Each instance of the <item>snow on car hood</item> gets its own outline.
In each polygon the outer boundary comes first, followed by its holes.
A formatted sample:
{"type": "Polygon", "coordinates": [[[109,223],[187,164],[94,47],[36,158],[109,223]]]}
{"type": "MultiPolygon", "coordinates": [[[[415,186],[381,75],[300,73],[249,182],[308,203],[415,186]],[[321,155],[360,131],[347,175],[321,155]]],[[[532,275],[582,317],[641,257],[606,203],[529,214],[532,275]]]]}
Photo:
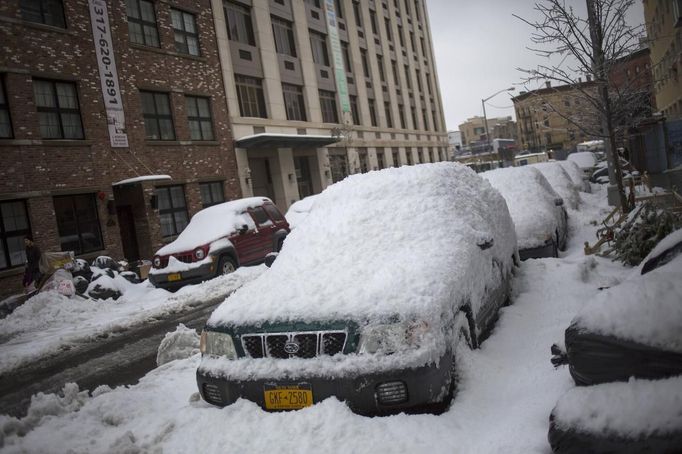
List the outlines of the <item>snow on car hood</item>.
{"type": "Polygon", "coordinates": [[[533,168],[537,168],[547,180],[558,195],[563,199],[566,206],[572,209],[578,209],[579,197],[578,192],[571,178],[561,165],[556,162],[546,162],[544,163],[531,164],[533,168]]]}
{"type": "Polygon", "coordinates": [[[542,246],[549,235],[553,235],[559,225],[558,212],[554,199],[558,196],[540,172],[534,168],[526,166],[520,167],[497,169],[479,174],[484,178],[488,180],[494,188],[500,191],[506,202],[515,226],[519,249],[524,249],[542,246]]]}
{"type": "Polygon", "coordinates": [[[566,160],[564,161],[556,161],[568,174],[577,190],[582,191],[585,186],[584,174],[575,162],[566,160]]]}
{"type": "Polygon", "coordinates": [[[177,239],[157,251],[157,255],[167,255],[191,250],[201,245],[207,244],[237,231],[242,225],[246,225],[250,228],[256,228],[253,220],[249,214],[241,214],[247,209],[262,205],[264,201],[270,200],[263,197],[252,197],[226,202],[206,208],[196,213],[177,239]]]}
{"type": "Polygon", "coordinates": [[[602,292],[579,312],[572,322],[572,326],[582,330],[632,341],[674,352],[682,352],[682,298],[682,256],[678,256],[670,262],[644,275],[636,275],[616,286],[602,292]]]}
{"type": "Polygon", "coordinates": [[[574,162],[578,165],[579,168],[584,169],[592,168],[597,165],[597,159],[596,155],[592,152],[576,152],[568,155],[567,160],[574,162]]]}
{"type": "Polygon", "coordinates": [[[475,312],[485,290],[485,285],[498,271],[491,263],[495,256],[505,272],[510,269],[516,245],[513,227],[503,198],[487,183],[466,167],[453,163],[437,163],[388,169],[351,176],[327,188],[315,201],[315,207],[304,222],[288,236],[281,253],[268,272],[230,296],[210,317],[207,325],[224,326],[281,321],[317,322],[327,320],[387,320],[392,317],[438,320],[446,307],[469,299],[475,312]],[[475,242],[487,237],[494,238],[494,246],[482,252],[475,242]]]}
{"type": "Polygon", "coordinates": [[[316,195],[311,195],[300,200],[292,204],[285,215],[286,220],[289,225],[290,229],[294,229],[307,217],[313,206],[318,196],[316,195]]]}

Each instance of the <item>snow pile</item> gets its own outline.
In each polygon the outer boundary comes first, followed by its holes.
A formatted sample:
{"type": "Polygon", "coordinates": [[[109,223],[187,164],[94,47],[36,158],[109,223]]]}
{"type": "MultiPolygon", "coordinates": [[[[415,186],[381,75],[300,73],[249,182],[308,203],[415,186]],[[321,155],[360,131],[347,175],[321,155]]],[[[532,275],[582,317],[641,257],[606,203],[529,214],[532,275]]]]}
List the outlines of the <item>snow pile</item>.
{"type": "Polygon", "coordinates": [[[634,439],[656,435],[663,435],[682,430],[682,376],[653,381],[632,379],[628,382],[607,383],[595,386],[573,388],[558,401],[553,413],[557,427],[564,429],[576,429],[582,432],[598,435],[611,434],[634,439]]]}
{"type": "Polygon", "coordinates": [[[299,225],[308,215],[312,209],[316,199],[317,199],[318,195],[312,195],[293,203],[289,208],[285,216],[290,228],[293,229],[299,225]]]}
{"type": "Polygon", "coordinates": [[[581,170],[591,169],[596,166],[598,161],[596,155],[592,152],[576,152],[568,155],[566,160],[576,163],[581,170]]]}
{"type": "Polygon", "coordinates": [[[494,188],[498,190],[505,199],[515,226],[519,249],[527,249],[544,245],[546,240],[550,239],[559,228],[561,224],[555,200],[558,196],[538,169],[528,166],[521,167],[497,169],[481,173],[480,176],[488,180],[494,188]]]}
{"type": "Polygon", "coordinates": [[[158,348],[156,362],[158,367],[174,360],[185,359],[199,353],[199,336],[195,330],[187,327],[183,324],[179,324],[174,332],[167,333],[158,348]]]}
{"type": "Polygon", "coordinates": [[[246,225],[251,229],[255,228],[255,223],[249,214],[244,212],[250,208],[260,206],[269,199],[262,197],[252,197],[227,202],[205,208],[194,215],[189,223],[176,240],[158,250],[157,255],[168,255],[192,250],[198,246],[210,243],[222,237],[230,235],[246,225]]]}
{"type": "Polygon", "coordinates": [[[556,162],[548,162],[544,163],[531,164],[533,167],[538,169],[548,181],[554,190],[564,201],[567,207],[574,210],[579,208],[580,199],[577,190],[572,179],[571,178],[561,165],[556,162]]]}
{"type": "Polygon", "coordinates": [[[632,341],[673,352],[682,352],[682,290],[682,256],[678,256],[671,262],[644,275],[636,275],[617,286],[602,292],[580,311],[571,324],[576,329],[632,341]]]}
{"type": "Polygon", "coordinates": [[[213,326],[283,321],[355,320],[361,322],[371,319],[376,322],[398,316],[405,321],[414,318],[433,321],[438,327],[441,315],[447,306],[469,300],[476,314],[485,292],[485,284],[500,278],[490,263],[495,256],[505,272],[510,270],[516,244],[513,228],[503,198],[488,184],[467,167],[450,162],[387,169],[349,177],[327,188],[315,201],[315,208],[304,222],[289,235],[280,254],[268,272],[239,290],[214,312],[208,323],[213,326]],[[482,252],[476,244],[485,238],[494,238],[494,246],[482,252]]]}

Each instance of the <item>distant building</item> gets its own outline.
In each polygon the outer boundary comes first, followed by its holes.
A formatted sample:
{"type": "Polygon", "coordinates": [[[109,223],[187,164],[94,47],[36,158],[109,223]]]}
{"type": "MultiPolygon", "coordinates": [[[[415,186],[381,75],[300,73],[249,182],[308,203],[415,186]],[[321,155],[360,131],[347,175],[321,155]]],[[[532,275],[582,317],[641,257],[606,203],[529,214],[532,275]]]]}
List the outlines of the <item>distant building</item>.
{"type": "MultiPolygon", "coordinates": [[[[465,147],[486,141],[484,118],[479,116],[475,116],[467,119],[467,121],[459,125],[459,131],[461,134],[462,145],[465,147]]],[[[510,115],[506,117],[492,118],[488,118],[487,121],[491,140],[496,138],[505,139],[517,139],[516,124],[510,115]]]]}
{"type": "Polygon", "coordinates": [[[554,87],[547,83],[545,88],[524,92],[512,98],[516,114],[518,131],[518,147],[520,151],[540,152],[552,150],[562,150],[573,151],[578,143],[594,138],[575,124],[582,121],[594,124],[596,116],[581,90],[596,91],[596,86],[592,81],[581,82],[576,86],[567,85],[554,87]]]}
{"type": "Polygon", "coordinates": [[[462,150],[462,144],[461,135],[460,131],[448,131],[448,138],[450,149],[451,154],[458,155],[462,150]]]}
{"type": "Polygon", "coordinates": [[[653,89],[656,101],[656,106],[664,116],[670,119],[677,119],[682,118],[682,60],[682,8],[682,2],[678,0],[661,1],[643,0],[644,14],[649,42],[651,61],[656,62],[653,66],[653,89]]]}

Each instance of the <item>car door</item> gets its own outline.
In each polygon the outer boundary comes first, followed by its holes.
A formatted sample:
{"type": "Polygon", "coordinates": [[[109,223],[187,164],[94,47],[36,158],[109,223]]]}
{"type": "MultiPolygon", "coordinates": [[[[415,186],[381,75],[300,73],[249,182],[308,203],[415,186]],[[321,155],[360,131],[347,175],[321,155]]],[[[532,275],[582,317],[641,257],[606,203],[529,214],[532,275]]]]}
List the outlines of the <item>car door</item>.
{"type": "Polygon", "coordinates": [[[257,230],[256,235],[257,243],[258,243],[256,247],[258,256],[255,260],[264,259],[265,255],[273,251],[273,237],[276,227],[274,223],[270,218],[265,210],[262,206],[260,206],[249,209],[249,213],[256,224],[257,230]]]}
{"type": "MultiPolygon", "coordinates": [[[[230,239],[234,245],[239,259],[240,265],[248,264],[256,261],[260,259],[262,255],[262,247],[257,224],[255,224],[242,233],[235,233],[230,239]]],[[[243,212],[241,216],[248,216],[252,217],[249,212],[243,212]]]]}

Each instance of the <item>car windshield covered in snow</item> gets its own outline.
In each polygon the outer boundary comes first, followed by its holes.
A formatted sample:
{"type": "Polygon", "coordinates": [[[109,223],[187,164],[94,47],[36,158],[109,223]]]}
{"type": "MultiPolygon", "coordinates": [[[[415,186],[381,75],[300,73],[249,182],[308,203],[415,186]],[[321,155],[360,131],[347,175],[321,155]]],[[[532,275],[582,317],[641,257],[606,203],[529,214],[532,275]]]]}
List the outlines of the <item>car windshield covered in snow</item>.
{"type": "Polygon", "coordinates": [[[558,162],[548,162],[544,163],[533,164],[532,167],[537,168],[543,175],[551,185],[554,190],[563,200],[566,205],[567,206],[572,209],[577,209],[579,202],[579,198],[578,191],[569,175],[558,162]]]}
{"type": "Polygon", "coordinates": [[[457,337],[464,330],[470,340],[488,330],[498,308],[508,297],[510,273],[517,253],[514,230],[504,199],[489,184],[466,167],[450,162],[388,169],[350,177],[327,188],[315,201],[315,210],[288,237],[282,251],[268,272],[231,295],[210,317],[203,335],[203,356],[198,375],[199,387],[205,400],[218,405],[230,404],[238,397],[245,397],[271,410],[265,382],[297,387],[302,382],[313,384],[308,397],[316,402],[332,395],[352,402],[352,408],[374,412],[384,407],[374,399],[372,388],[358,393],[332,385],[327,379],[367,374],[367,380],[388,383],[387,393],[397,380],[402,380],[396,405],[408,406],[444,400],[452,375],[450,371],[457,337]],[[408,393],[402,386],[416,386],[408,393]]]}
{"type": "Polygon", "coordinates": [[[522,258],[535,257],[549,255],[556,255],[556,250],[562,248],[565,243],[566,235],[566,219],[565,210],[560,206],[563,202],[540,171],[530,166],[498,169],[480,174],[492,184],[504,197],[515,225],[519,250],[522,258]],[[545,249],[549,250],[550,254],[545,254],[545,249]]]}

